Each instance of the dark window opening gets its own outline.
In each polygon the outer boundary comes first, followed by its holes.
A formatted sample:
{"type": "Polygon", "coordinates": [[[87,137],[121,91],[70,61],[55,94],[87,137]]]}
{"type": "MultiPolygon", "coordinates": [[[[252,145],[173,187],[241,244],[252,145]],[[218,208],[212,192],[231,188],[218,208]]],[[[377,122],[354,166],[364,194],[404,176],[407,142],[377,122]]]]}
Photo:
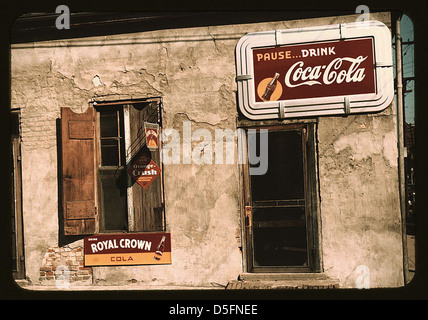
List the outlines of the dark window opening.
{"type": "Polygon", "coordinates": [[[99,174],[101,182],[101,197],[104,225],[104,231],[111,230],[127,230],[127,203],[126,180],[124,169],[112,170],[107,170],[100,168],[99,170],[99,174]]]}
{"type": "Polygon", "coordinates": [[[105,231],[127,231],[128,227],[127,208],[127,176],[125,170],[126,161],[124,135],[124,123],[123,108],[111,107],[99,110],[100,144],[100,150],[101,164],[98,168],[98,175],[100,183],[100,206],[102,214],[100,218],[100,230],[105,231]]]}
{"type": "Polygon", "coordinates": [[[117,109],[115,110],[107,110],[100,112],[100,129],[101,151],[101,166],[123,166],[125,162],[125,153],[124,134],[123,111],[122,109],[117,109]]]}

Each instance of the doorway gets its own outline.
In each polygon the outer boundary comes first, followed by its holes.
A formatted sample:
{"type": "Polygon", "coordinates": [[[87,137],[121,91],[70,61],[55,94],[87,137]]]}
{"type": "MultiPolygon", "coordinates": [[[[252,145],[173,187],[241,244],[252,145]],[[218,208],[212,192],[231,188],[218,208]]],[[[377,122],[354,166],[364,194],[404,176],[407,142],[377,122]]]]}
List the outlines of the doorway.
{"type": "MultiPolygon", "coordinates": [[[[268,168],[266,173],[262,175],[250,175],[252,164],[248,160],[244,170],[245,234],[246,244],[247,272],[320,272],[320,267],[318,243],[318,225],[317,220],[318,200],[316,174],[315,123],[307,124],[290,125],[275,127],[262,127],[268,130],[268,168]]],[[[261,141],[260,130],[246,130],[247,141],[254,138],[258,147],[261,141]]],[[[260,147],[255,151],[259,152],[264,149],[260,147]]]]}
{"type": "Polygon", "coordinates": [[[12,224],[12,270],[14,279],[25,279],[24,247],[23,230],[22,202],[21,173],[21,149],[20,126],[20,115],[19,110],[12,110],[10,117],[11,123],[11,150],[10,154],[11,174],[12,189],[11,187],[12,209],[12,214],[11,218],[12,224]]]}

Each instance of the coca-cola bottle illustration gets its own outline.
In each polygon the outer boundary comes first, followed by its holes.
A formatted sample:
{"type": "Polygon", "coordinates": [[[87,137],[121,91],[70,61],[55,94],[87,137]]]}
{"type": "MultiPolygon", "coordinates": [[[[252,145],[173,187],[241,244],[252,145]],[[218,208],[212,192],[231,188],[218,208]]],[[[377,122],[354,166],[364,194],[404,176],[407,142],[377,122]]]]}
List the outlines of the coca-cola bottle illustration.
{"type": "Polygon", "coordinates": [[[277,80],[279,76],[279,73],[275,73],[275,75],[268,84],[263,95],[262,94],[262,99],[265,101],[269,101],[273,92],[275,91],[277,84],[277,80]]]}
{"type": "Polygon", "coordinates": [[[166,237],[164,235],[158,245],[157,250],[155,252],[154,259],[159,261],[161,258],[163,254],[163,252],[165,248],[165,241],[166,237]]]}

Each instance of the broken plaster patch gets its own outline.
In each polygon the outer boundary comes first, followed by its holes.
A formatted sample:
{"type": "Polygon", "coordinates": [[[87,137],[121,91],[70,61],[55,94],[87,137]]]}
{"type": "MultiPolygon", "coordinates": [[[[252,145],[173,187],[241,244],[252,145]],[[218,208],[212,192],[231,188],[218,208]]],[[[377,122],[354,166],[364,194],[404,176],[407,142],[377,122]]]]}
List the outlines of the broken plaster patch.
{"type": "Polygon", "coordinates": [[[228,120],[228,118],[215,113],[193,114],[189,115],[189,112],[178,112],[174,114],[173,123],[173,128],[179,129],[182,128],[182,123],[185,121],[189,121],[193,124],[197,124],[202,125],[204,124],[212,127],[220,125],[228,120]]]}
{"type": "Polygon", "coordinates": [[[368,132],[361,132],[359,133],[354,133],[344,136],[340,137],[337,141],[334,142],[334,148],[336,153],[338,153],[349,147],[351,148],[354,156],[354,159],[358,161],[371,156],[372,155],[381,153],[382,149],[382,145],[378,142],[376,138],[372,133],[368,132]]]}
{"type": "Polygon", "coordinates": [[[101,80],[99,76],[97,75],[94,76],[92,81],[95,87],[97,87],[103,85],[104,85],[101,80]]]}
{"type": "Polygon", "coordinates": [[[392,131],[384,135],[383,143],[384,155],[386,159],[388,159],[389,163],[391,167],[397,167],[398,165],[397,161],[398,153],[396,146],[397,141],[395,132],[393,131],[392,131]]]}
{"type": "Polygon", "coordinates": [[[202,115],[193,115],[192,120],[195,122],[202,123],[204,122],[214,126],[217,125],[223,121],[227,120],[227,118],[220,115],[216,113],[206,113],[202,115]]]}
{"type": "Polygon", "coordinates": [[[396,137],[394,132],[387,133],[382,139],[378,136],[370,132],[360,132],[358,133],[353,133],[349,135],[343,136],[334,143],[334,149],[336,153],[339,153],[347,148],[351,148],[354,160],[360,161],[375,154],[381,154],[386,159],[387,159],[391,167],[396,167],[397,163],[396,137]]]}

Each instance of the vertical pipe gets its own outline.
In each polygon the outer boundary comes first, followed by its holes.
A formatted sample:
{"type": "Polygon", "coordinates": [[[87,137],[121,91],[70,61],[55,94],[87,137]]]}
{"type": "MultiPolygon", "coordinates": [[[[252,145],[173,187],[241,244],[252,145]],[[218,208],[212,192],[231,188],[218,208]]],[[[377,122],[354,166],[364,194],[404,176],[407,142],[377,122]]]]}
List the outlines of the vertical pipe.
{"type": "Polygon", "coordinates": [[[402,18],[400,16],[396,21],[396,69],[397,91],[397,106],[398,150],[399,187],[400,200],[401,222],[402,222],[403,266],[404,283],[406,284],[409,278],[408,271],[407,233],[406,226],[406,210],[405,187],[404,157],[404,121],[403,98],[403,85],[402,80],[403,76],[402,71],[402,50],[401,27],[400,23],[402,18]]]}

